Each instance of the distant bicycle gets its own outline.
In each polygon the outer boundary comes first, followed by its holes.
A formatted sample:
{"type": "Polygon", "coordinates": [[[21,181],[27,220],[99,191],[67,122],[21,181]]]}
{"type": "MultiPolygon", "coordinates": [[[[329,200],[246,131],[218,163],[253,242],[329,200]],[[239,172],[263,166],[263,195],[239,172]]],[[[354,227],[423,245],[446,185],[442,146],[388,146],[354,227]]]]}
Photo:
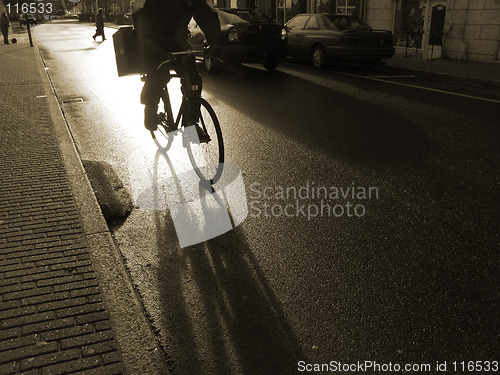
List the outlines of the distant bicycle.
{"type": "MultiPolygon", "coordinates": [[[[211,105],[196,92],[183,93],[182,101],[177,115],[174,119],[167,83],[162,92],[161,99],[163,103],[164,112],[158,113],[160,120],[157,130],[151,132],[154,141],[158,148],[164,151],[169,149],[175,135],[182,134],[183,138],[183,146],[187,148],[188,156],[193,167],[200,180],[208,182],[212,185],[218,181],[222,174],[224,158],[224,150],[222,133],[218,119],[211,105]]],[[[177,60],[184,64],[186,58],[196,53],[194,51],[171,52],[171,57],[159,65],[157,69],[170,69],[170,65],[177,60]]],[[[171,77],[186,79],[186,87],[191,87],[189,75],[180,75],[171,71],[171,77]]]]}

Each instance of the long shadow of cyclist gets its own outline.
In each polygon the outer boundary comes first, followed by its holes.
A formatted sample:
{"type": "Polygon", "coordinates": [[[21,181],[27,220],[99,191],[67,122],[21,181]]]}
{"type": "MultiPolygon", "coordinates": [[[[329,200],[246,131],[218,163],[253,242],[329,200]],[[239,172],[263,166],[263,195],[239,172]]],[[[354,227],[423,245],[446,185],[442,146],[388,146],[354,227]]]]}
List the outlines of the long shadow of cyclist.
{"type": "MultiPolygon", "coordinates": [[[[156,228],[157,248],[162,249],[158,279],[160,294],[161,316],[153,317],[154,324],[159,333],[161,343],[168,355],[174,374],[296,374],[297,362],[306,359],[279,303],[268,283],[247,241],[244,229],[240,226],[220,236],[199,244],[184,248],[173,246],[174,224],[171,213],[158,210],[156,216],[156,228]]],[[[176,178],[172,163],[166,153],[160,153],[171,169],[174,182],[176,178]]],[[[173,184],[179,189],[178,194],[184,194],[180,189],[181,183],[177,181],[173,184]]],[[[217,196],[222,203],[223,194],[217,196]]],[[[203,211],[212,209],[205,205],[203,211]]]]}

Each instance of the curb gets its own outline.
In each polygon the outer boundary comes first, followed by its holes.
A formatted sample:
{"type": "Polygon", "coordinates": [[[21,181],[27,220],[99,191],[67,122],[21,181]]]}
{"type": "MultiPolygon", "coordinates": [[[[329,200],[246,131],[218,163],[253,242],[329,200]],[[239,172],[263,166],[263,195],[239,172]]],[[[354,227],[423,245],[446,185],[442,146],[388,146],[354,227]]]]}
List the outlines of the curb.
{"type": "Polygon", "coordinates": [[[392,69],[396,69],[402,72],[409,72],[418,73],[424,76],[431,77],[453,79],[457,80],[458,79],[463,82],[474,83],[480,83],[490,87],[500,87],[500,81],[490,80],[483,78],[479,78],[462,75],[454,74],[443,72],[432,72],[427,70],[415,68],[407,67],[403,67],[399,65],[394,64],[387,64],[386,66],[392,69]]]}
{"type": "MultiPolygon", "coordinates": [[[[386,66],[393,69],[397,69],[406,72],[417,72],[424,75],[431,77],[445,77],[451,79],[459,79],[462,81],[473,82],[477,83],[478,82],[491,86],[500,86],[500,76],[495,80],[494,77],[480,77],[466,74],[452,73],[444,71],[434,71],[426,69],[423,67],[407,65],[398,63],[397,60],[406,58],[401,54],[395,59],[388,59],[386,62],[386,66]]],[[[432,62],[425,62],[425,64],[432,64],[432,62]]],[[[498,69],[499,75],[500,73],[500,64],[498,69]]]]}
{"type": "Polygon", "coordinates": [[[167,363],[146,315],[128,275],[120,254],[114,243],[84,169],[75,144],[60,107],[42,58],[38,47],[33,57],[40,59],[39,69],[48,100],[50,114],[58,141],[63,163],[66,168],[69,184],[75,200],[87,242],[92,264],[101,289],[103,301],[110,314],[113,331],[122,355],[124,365],[129,374],[169,374],[167,363]]]}

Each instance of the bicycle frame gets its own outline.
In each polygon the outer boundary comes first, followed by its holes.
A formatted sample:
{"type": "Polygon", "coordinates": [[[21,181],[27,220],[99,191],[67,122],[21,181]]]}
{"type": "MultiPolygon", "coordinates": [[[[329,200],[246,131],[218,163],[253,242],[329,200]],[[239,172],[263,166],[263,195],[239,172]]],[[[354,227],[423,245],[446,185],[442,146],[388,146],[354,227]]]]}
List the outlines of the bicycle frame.
{"type": "MultiPolygon", "coordinates": [[[[174,118],[168,87],[169,79],[163,86],[161,94],[165,113],[159,113],[158,133],[159,138],[155,135],[155,131],[151,131],[151,135],[159,148],[164,151],[168,150],[176,134],[181,133],[183,140],[183,145],[187,150],[191,164],[193,165],[194,171],[202,181],[206,181],[212,184],[216,183],[222,174],[224,157],[224,149],[220,125],[214,110],[210,105],[200,94],[197,86],[192,86],[191,77],[187,72],[173,73],[167,64],[173,60],[167,60],[160,64],[157,69],[169,68],[169,78],[179,78],[183,80],[182,100],[178,112],[174,118]]],[[[182,64],[192,51],[174,53],[171,55],[183,55],[179,59],[182,64]]]]}
{"type": "MultiPolygon", "coordinates": [[[[195,94],[197,98],[199,95],[192,92],[187,94],[183,93],[181,105],[174,122],[173,112],[172,108],[168,88],[168,81],[164,87],[161,97],[163,101],[164,107],[167,116],[167,128],[176,130],[179,129],[179,124],[182,118],[185,114],[185,108],[189,105],[189,101],[195,94]]],[[[170,78],[178,78],[186,80],[185,86],[190,88],[192,87],[189,74],[184,75],[176,73],[170,73],[171,69],[169,69],[170,78]]],[[[186,58],[192,54],[192,52],[173,52],[172,56],[179,55],[183,63],[186,58]]],[[[173,61],[171,59],[163,62],[159,65],[157,69],[161,69],[163,65],[165,65],[173,61]]]]}

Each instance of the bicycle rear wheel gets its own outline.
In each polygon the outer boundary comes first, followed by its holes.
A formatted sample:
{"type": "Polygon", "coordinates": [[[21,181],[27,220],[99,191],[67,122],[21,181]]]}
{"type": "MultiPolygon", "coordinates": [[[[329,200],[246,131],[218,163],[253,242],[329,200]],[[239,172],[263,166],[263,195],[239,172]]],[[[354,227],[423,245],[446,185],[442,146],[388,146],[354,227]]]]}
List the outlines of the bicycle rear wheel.
{"type": "Polygon", "coordinates": [[[222,133],[218,119],[213,109],[205,99],[200,97],[193,99],[192,108],[197,108],[199,105],[199,111],[196,109],[196,124],[203,130],[198,134],[200,142],[189,141],[187,145],[187,149],[190,160],[195,172],[202,181],[206,181],[213,185],[218,181],[222,174],[224,158],[224,150],[222,133]]]}

